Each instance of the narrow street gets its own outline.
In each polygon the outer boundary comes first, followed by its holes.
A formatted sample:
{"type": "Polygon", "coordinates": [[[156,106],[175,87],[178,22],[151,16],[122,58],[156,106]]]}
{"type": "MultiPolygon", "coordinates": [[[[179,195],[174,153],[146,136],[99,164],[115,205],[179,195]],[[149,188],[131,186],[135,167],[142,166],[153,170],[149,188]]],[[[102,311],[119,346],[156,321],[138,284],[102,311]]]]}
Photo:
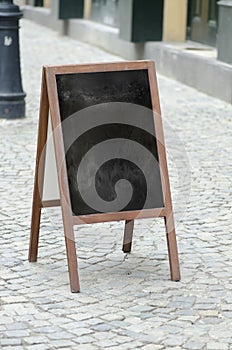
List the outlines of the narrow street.
{"type": "Polygon", "coordinates": [[[43,210],[38,263],[29,263],[27,259],[28,253],[39,105],[42,66],[123,60],[97,48],[76,41],[24,19],[21,23],[20,33],[23,86],[26,93],[26,119],[0,120],[0,323],[0,348],[6,350],[44,350],[48,349],[97,350],[105,349],[114,350],[140,349],[147,350],[232,350],[232,212],[231,208],[232,192],[232,106],[160,75],[158,80],[168,159],[169,171],[175,216],[182,280],[178,283],[170,281],[168,257],[163,219],[136,220],[132,253],[125,255],[121,250],[124,222],[116,222],[81,226],[75,228],[81,287],[81,293],[73,295],[70,291],[61,213],[60,208],[43,210]]]}

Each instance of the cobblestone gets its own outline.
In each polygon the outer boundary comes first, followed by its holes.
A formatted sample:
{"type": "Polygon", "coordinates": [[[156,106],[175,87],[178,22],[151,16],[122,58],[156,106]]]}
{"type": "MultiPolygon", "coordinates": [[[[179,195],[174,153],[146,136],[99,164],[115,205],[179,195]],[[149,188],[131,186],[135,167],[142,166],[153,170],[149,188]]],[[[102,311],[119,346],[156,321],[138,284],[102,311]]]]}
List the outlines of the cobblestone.
{"type": "Polygon", "coordinates": [[[4,338],[6,339],[1,339],[0,343],[2,347],[14,346],[21,345],[22,341],[19,337],[18,339],[16,338],[4,338]]]}
{"type": "Polygon", "coordinates": [[[121,251],[123,222],[81,226],[75,229],[80,270],[81,294],[70,294],[61,215],[60,209],[45,209],[42,214],[41,232],[38,262],[32,264],[27,261],[30,226],[30,219],[37,133],[41,72],[42,65],[50,65],[122,60],[91,46],[70,39],[26,20],[22,20],[21,39],[22,72],[24,88],[27,93],[27,117],[22,120],[0,120],[0,262],[1,266],[0,285],[0,347],[4,350],[52,350],[56,349],[91,350],[109,349],[114,350],[142,349],[147,350],[216,350],[232,349],[231,323],[232,317],[232,262],[231,258],[232,242],[231,178],[232,174],[232,106],[162,76],[158,77],[161,102],[178,241],[182,279],[179,284],[169,281],[169,269],[163,219],[136,220],[132,254],[124,255],[121,251]]]}

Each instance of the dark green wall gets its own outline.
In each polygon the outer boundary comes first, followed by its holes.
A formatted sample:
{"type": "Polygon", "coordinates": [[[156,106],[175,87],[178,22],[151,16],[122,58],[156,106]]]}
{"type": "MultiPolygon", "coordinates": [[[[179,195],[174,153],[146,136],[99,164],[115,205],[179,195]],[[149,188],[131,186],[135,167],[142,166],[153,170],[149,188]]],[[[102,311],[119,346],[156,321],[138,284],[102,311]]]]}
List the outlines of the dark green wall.
{"type": "Polygon", "coordinates": [[[162,39],[163,16],[163,12],[164,0],[120,0],[120,37],[128,41],[136,42],[155,41],[161,41],[162,39]]]}
{"type": "Polygon", "coordinates": [[[77,18],[81,18],[83,17],[84,9],[84,0],[59,0],[59,19],[66,19],[77,18]]]}

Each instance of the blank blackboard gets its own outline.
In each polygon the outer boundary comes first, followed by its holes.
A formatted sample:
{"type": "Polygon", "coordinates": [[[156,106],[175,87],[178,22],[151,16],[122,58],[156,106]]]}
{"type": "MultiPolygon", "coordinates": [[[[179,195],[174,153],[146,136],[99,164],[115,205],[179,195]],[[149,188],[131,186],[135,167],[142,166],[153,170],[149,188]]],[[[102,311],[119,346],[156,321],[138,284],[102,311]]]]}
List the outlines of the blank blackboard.
{"type": "Polygon", "coordinates": [[[154,62],[150,61],[133,61],[123,62],[43,67],[36,162],[29,253],[29,261],[37,261],[41,212],[42,208],[61,206],[63,221],[71,290],[73,292],[80,292],[80,287],[75,244],[74,225],[124,220],[125,226],[122,249],[126,253],[131,252],[134,220],[145,218],[163,217],[165,225],[170,267],[171,280],[180,281],[178,255],[170,189],[158,92],[154,62]],[[56,178],[59,192],[59,198],[45,191],[47,174],[56,178]]]}
{"type": "Polygon", "coordinates": [[[64,143],[67,172],[72,210],[74,216],[120,211],[130,211],[156,208],[160,208],[164,206],[157,144],[148,74],[148,69],[99,72],[90,72],[67,74],[56,74],[57,90],[64,143]],[[112,149],[112,157],[109,153],[109,148],[112,149]]]}

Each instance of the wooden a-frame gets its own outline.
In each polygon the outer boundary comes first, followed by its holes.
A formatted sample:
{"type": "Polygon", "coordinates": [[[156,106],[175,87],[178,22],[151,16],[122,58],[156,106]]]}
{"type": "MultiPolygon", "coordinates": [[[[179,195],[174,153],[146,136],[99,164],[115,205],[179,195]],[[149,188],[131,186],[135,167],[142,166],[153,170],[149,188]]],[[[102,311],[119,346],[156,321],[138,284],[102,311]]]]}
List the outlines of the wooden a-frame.
{"type": "Polygon", "coordinates": [[[136,61],[132,62],[125,62],[82,65],[78,65],[47,67],[43,67],[40,107],[36,161],[32,210],[31,229],[29,251],[29,261],[33,262],[37,261],[41,211],[43,207],[61,206],[64,229],[70,284],[72,292],[79,292],[80,290],[74,232],[74,225],[89,223],[121,220],[125,220],[125,229],[122,249],[125,253],[131,251],[134,219],[158,217],[163,217],[165,225],[170,268],[171,280],[176,281],[180,281],[180,274],[178,254],[169,181],[163,131],[156,78],[154,62],[150,61],[136,61]],[[84,216],[73,216],[71,206],[67,176],[67,171],[65,161],[65,156],[62,133],[55,75],[58,74],[64,74],[86,72],[119,71],[125,69],[148,69],[151,96],[152,100],[152,107],[155,112],[154,122],[155,126],[160,167],[162,175],[161,179],[163,192],[164,204],[163,208],[146,209],[124,212],[82,215],[84,216]],[[48,134],[48,128],[49,112],[53,131],[53,137],[58,179],[60,194],[60,200],[43,200],[42,196],[44,183],[44,178],[46,151],[46,146],[48,134]]]}

